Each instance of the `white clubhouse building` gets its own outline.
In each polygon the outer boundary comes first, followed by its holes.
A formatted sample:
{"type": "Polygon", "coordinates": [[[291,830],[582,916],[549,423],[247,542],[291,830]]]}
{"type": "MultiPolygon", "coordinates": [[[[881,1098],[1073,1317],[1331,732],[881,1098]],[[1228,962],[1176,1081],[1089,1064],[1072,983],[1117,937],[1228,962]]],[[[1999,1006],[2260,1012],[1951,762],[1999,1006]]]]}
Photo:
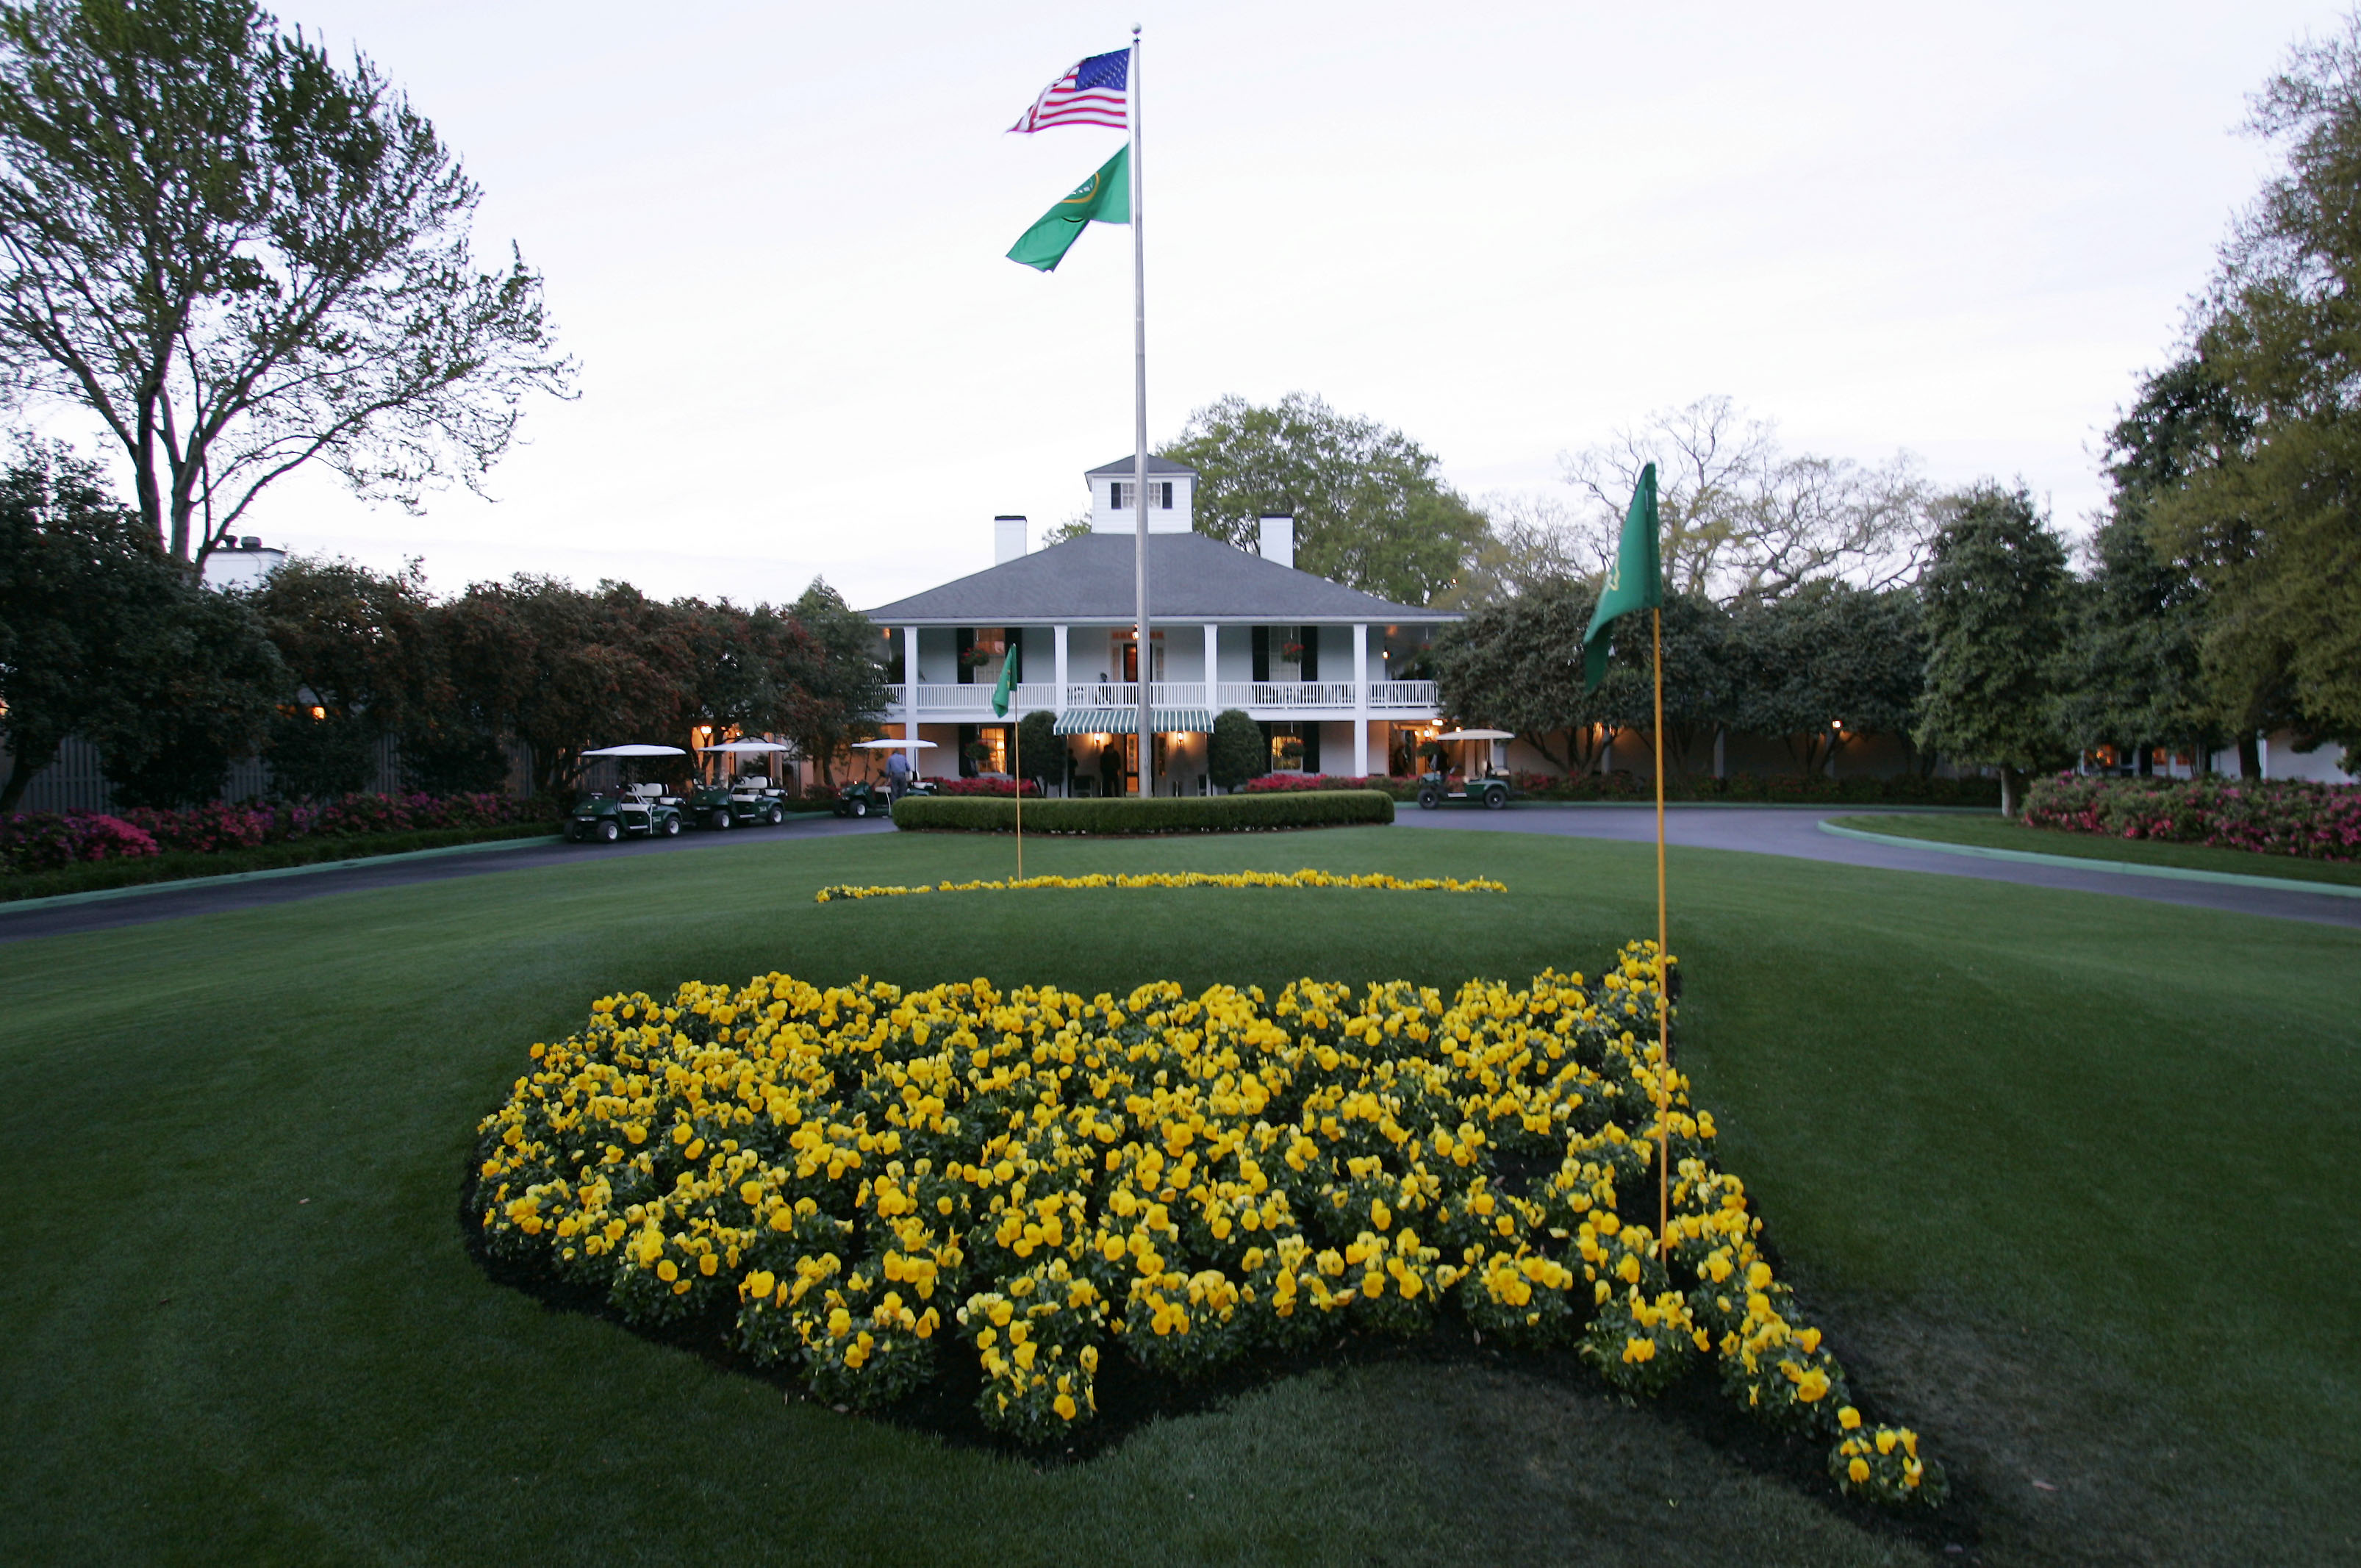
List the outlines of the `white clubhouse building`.
{"type": "MultiPolygon", "coordinates": [[[[1357,775],[1408,770],[1413,733],[1438,720],[1434,683],[1398,674],[1421,656],[1436,628],[1457,616],[1390,602],[1293,568],[1293,520],[1263,519],[1259,553],[1248,553],[1191,531],[1194,469],[1162,458],[1149,459],[1149,693],[1159,793],[1200,793],[1206,789],[1206,740],[1215,713],[1240,708],[1262,725],[1276,767],[1357,775]]],[[[1086,475],[1093,499],[1091,532],[1028,553],[1025,518],[996,518],[994,566],[868,612],[888,641],[887,670],[900,674],[884,718],[887,734],[933,741],[916,760],[925,776],[1010,773],[1009,733],[1016,718],[1040,709],[1054,713],[1069,751],[1065,760],[1023,758],[1023,772],[1060,780],[1071,769],[1077,793],[1137,792],[1137,709],[1140,674],[1135,606],[1134,460],[1128,456],[1086,475]],[[1009,719],[994,717],[990,703],[1007,648],[1017,649],[1019,684],[1009,719]]]]}

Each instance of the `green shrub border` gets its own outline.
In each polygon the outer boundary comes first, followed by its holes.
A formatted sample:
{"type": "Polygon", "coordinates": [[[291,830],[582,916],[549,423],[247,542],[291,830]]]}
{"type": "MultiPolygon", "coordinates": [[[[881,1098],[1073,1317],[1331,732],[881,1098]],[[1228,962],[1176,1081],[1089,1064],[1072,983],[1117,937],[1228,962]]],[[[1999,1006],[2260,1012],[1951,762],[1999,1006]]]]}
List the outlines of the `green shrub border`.
{"type": "MultiPolygon", "coordinates": [[[[1391,824],[1396,802],[1380,790],[1360,790],[1202,797],[1027,801],[1023,814],[1026,831],[1048,834],[1112,836],[1273,830],[1324,827],[1391,824]]],[[[892,810],[897,829],[925,831],[1011,832],[1016,825],[1016,801],[1005,798],[905,796],[892,810]]]]}
{"type": "Polygon", "coordinates": [[[104,861],[43,872],[0,876],[0,903],[82,894],[200,878],[286,869],[484,843],[529,839],[557,839],[556,825],[546,820],[497,825],[362,835],[307,837],[248,848],[213,851],[172,850],[153,856],[104,861]]]}

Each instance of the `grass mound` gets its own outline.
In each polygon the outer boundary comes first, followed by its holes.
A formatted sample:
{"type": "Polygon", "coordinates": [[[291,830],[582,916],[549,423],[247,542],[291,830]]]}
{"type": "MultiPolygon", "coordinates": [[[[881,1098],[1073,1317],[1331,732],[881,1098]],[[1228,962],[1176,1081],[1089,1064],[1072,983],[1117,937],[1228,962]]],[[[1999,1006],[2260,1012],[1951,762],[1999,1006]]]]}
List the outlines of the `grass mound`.
{"type": "Polygon", "coordinates": [[[1803,1325],[1762,1250],[1742,1183],[1714,1158],[1715,1128],[1655,1046],[1661,973],[1651,945],[1631,944],[1597,984],[1546,970],[1523,990],[1471,981],[1452,998],[1398,981],[1353,988],[1302,980],[1279,993],[1149,983],[1125,998],[961,981],[912,993],[874,981],[823,990],[774,972],[734,991],[690,982],[664,1003],[641,993],[600,999],[582,1034],[531,1048],[534,1068],[485,1122],[469,1207],[492,1257],[594,1293],[633,1327],[719,1334],[759,1365],[790,1369],[823,1402],[881,1409],[942,1383],[949,1340],[964,1343],[982,1374],[975,1410],[986,1429],[1019,1445],[1066,1444],[1096,1416],[1103,1356],[1184,1385],[1350,1337],[1412,1340],[1450,1325],[1513,1350],[1571,1347],[1620,1394],[1656,1396],[1710,1363],[1725,1396],[1763,1422],[1834,1442],[1828,1467],[1841,1490],[1883,1503],[1939,1503],[1944,1483],[1908,1430],[1865,1428],[1819,1329],[1803,1325]]]}

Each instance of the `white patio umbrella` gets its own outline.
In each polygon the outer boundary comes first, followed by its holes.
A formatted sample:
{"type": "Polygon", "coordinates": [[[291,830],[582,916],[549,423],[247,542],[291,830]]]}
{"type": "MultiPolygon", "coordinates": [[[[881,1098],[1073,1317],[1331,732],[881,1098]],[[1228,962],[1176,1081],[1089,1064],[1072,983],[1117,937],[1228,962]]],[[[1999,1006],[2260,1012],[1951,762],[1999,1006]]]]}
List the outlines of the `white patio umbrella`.
{"type": "Polygon", "coordinates": [[[923,740],[887,738],[861,742],[852,743],[853,749],[876,750],[919,749],[935,749],[938,743],[923,740]]]}
{"type": "Polygon", "coordinates": [[[701,749],[703,755],[766,755],[789,751],[789,747],[780,742],[756,740],[745,740],[709,745],[701,749]]]}
{"type": "Polygon", "coordinates": [[[586,757],[645,757],[686,755],[686,750],[677,747],[645,744],[629,744],[586,751],[580,754],[586,757]]]}

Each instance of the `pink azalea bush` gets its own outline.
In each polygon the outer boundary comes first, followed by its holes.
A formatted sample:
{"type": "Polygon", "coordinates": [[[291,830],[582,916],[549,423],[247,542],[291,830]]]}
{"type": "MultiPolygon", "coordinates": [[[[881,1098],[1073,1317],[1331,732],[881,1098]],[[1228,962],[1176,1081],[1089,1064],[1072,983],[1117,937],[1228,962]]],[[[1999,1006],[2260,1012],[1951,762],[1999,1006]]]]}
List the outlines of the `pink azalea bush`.
{"type": "Polygon", "coordinates": [[[106,860],[154,856],[160,848],[149,833],[118,817],[107,815],[40,813],[14,816],[0,823],[0,870],[14,872],[45,871],[106,860]]]}
{"type": "Polygon", "coordinates": [[[2065,775],[2039,782],[2028,792],[2024,820],[2032,827],[2108,837],[2193,844],[2321,860],[2361,860],[2361,785],[2335,785],[2302,781],[2264,781],[2214,778],[2183,781],[2065,775]]]}
{"type": "Polygon", "coordinates": [[[319,836],[350,837],[444,828],[489,827],[538,819],[548,813],[536,802],[489,794],[438,796],[413,793],[398,795],[355,795],[320,806],[215,803],[182,809],[135,807],[115,815],[80,812],[17,814],[0,820],[0,871],[17,872],[54,870],[79,863],[154,855],[166,850],[214,852],[319,836]]]}

